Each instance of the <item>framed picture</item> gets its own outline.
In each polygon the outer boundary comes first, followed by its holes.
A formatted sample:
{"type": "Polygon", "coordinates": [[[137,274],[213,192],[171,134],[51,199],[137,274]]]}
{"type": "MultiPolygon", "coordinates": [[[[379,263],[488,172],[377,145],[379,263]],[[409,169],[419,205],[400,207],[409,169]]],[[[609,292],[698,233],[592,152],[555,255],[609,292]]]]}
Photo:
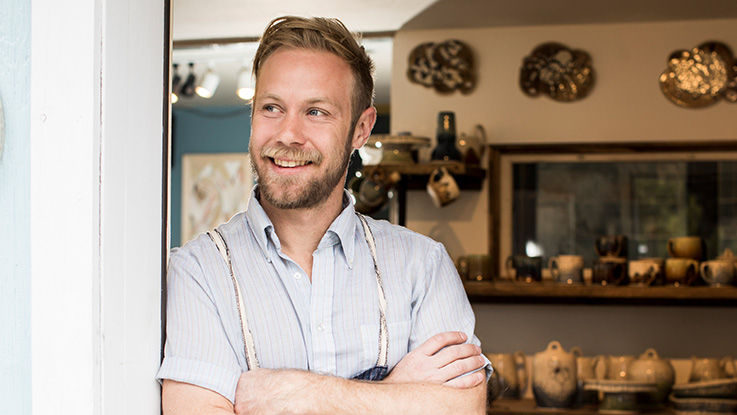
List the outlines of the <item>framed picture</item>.
{"type": "Polygon", "coordinates": [[[222,153],[220,154],[185,154],[182,158],[182,193],[181,238],[182,244],[228,220],[237,213],[245,210],[254,181],[250,164],[250,158],[248,153],[222,153]]]}

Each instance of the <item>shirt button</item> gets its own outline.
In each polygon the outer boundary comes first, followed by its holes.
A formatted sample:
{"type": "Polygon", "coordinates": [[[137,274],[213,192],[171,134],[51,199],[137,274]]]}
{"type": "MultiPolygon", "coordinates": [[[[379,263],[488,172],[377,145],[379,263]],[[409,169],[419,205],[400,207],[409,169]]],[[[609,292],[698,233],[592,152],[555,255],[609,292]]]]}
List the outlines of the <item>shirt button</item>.
{"type": "Polygon", "coordinates": [[[317,329],[318,331],[323,332],[325,329],[325,325],[323,323],[319,323],[321,324],[318,324],[317,329]]]}
{"type": "Polygon", "coordinates": [[[301,279],[301,274],[299,272],[295,272],[294,274],[294,278],[297,280],[301,279]]]}

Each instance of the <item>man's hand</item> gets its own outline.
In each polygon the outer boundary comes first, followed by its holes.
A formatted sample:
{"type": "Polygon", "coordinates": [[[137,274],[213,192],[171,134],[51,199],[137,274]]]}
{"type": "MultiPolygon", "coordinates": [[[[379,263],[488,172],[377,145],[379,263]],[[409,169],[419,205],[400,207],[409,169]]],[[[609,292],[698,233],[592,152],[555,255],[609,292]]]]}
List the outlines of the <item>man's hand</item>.
{"type": "Polygon", "coordinates": [[[468,339],[464,332],[445,332],[433,336],[417,348],[405,356],[394,368],[385,381],[389,383],[428,383],[441,384],[458,388],[473,388],[486,380],[485,370],[458,378],[461,375],[483,367],[486,362],[481,355],[481,348],[475,345],[463,343],[468,339]]]}

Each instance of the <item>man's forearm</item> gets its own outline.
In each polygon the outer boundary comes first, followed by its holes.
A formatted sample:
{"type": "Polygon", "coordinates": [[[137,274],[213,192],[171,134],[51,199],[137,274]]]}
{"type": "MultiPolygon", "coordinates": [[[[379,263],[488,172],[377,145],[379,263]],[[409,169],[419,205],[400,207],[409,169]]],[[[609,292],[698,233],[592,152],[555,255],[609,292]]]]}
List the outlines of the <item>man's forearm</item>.
{"type": "Polygon", "coordinates": [[[236,412],[245,414],[256,413],[325,414],[361,414],[370,412],[377,415],[386,414],[416,414],[420,415],[437,414],[481,414],[485,413],[486,394],[485,383],[471,389],[460,389],[435,384],[370,382],[358,381],[294,370],[261,370],[260,373],[246,373],[241,379],[236,398],[236,412]]]}

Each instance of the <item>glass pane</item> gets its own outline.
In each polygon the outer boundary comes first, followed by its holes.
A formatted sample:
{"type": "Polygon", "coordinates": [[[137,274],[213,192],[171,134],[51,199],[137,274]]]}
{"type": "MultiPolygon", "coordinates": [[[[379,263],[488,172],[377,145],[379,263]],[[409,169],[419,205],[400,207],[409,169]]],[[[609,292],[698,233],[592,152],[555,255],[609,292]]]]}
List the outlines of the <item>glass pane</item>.
{"type": "Polygon", "coordinates": [[[722,253],[726,247],[737,252],[737,161],[708,161],[704,162],[664,161],[660,162],[558,162],[514,163],[513,168],[513,253],[548,257],[560,254],[577,254],[583,256],[588,267],[595,260],[594,241],[598,236],[621,234],[628,236],[628,257],[667,257],[667,240],[672,237],[690,235],[700,236],[706,240],[708,257],[712,258],[722,253]]]}

